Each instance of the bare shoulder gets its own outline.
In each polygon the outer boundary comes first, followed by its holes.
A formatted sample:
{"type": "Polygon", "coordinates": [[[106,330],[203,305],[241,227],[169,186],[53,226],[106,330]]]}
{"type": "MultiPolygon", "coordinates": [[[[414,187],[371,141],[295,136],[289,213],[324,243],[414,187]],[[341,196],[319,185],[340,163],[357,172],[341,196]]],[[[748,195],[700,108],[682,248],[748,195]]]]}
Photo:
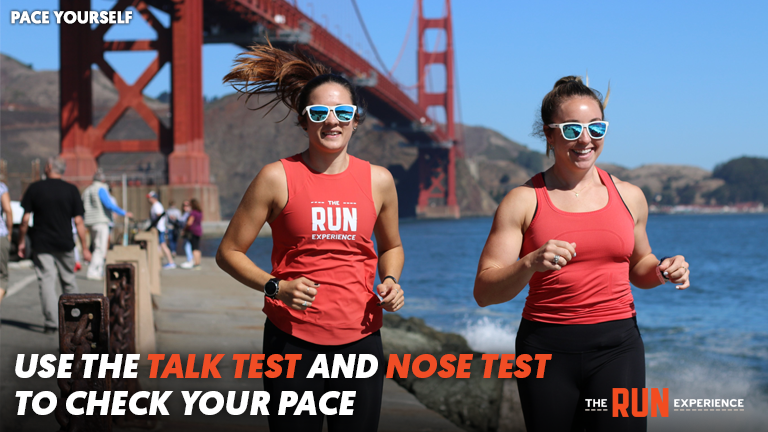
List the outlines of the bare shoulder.
{"type": "Polygon", "coordinates": [[[371,188],[373,195],[373,200],[377,215],[381,214],[382,208],[393,209],[395,216],[397,213],[397,193],[394,179],[389,170],[383,167],[371,164],[371,188]]]}
{"type": "Polygon", "coordinates": [[[264,166],[257,176],[257,178],[261,178],[265,181],[270,182],[285,182],[286,178],[285,169],[283,165],[280,161],[276,161],[268,164],[264,166]]]}
{"type": "Polygon", "coordinates": [[[646,216],[648,211],[646,199],[642,190],[637,186],[625,181],[623,181],[612,175],[612,177],[617,189],[633,216],[637,219],[646,216]]]}
{"type": "Polygon", "coordinates": [[[371,163],[371,168],[372,184],[376,187],[386,187],[391,184],[394,185],[394,180],[392,175],[388,169],[384,167],[372,164],[371,163]]]}
{"type": "Polygon", "coordinates": [[[236,212],[232,219],[231,225],[235,220],[249,224],[254,221],[253,214],[263,214],[264,221],[271,222],[276,216],[286,206],[288,199],[288,194],[287,179],[285,170],[279,161],[265,165],[252,181],[245,192],[236,212]],[[243,217],[247,219],[240,219],[243,217]]]}
{"type": "Polygon", "coordinates": [[[615,176],[611,175],[612,178],[618,190],[622,197],[626,201],[631,201],[640,200],[645,201],[645,196],[640,188],[626,181],[623,181],[615,176]]]}
{"type": "Polygon", "coordinates": [[[530,181],[529,182],[514,188],[508,192],[504,199],[502,200],[502,204],[507,203],[518,205],[529,203],[535,204],[536,200],[536,195],[535,190],[533,186],[530,181]]]}
{"type": "Polygon", "coordinates": [[[394,179],[392,177],[392,173],[387,169],[382,166],[371,164],[371,179],[377,182],[383,182],[385,183],[390,182],[394,182],[394,179]]]}
{"type": "Polygon", "coordinates": [[[281,162],[277,161],[266,165],[261,170],[251,182],[243,198],[241,205],[267,205],[271,207],[280,203],[280,208],[284,207],[288,197],[286,172],[281,162]]]}
{"type": "Polygon", "coordinates": [[[276,161],[265,165],[253,180],[249,189],[251,192],[268,193],[278,190],[284,190],[287,186],[287,179],[285,169],[280,161],[276,161]]]}
{"type": "Polygon", "coordinates": [[[535,189],[529,180],[529,182],[517,187],[508,192],[500,204],[496,214],[496,219],[500,222],[506,222],[513,223],[524,229],[529,225],[535,213],[537,202],[535,189]]]}

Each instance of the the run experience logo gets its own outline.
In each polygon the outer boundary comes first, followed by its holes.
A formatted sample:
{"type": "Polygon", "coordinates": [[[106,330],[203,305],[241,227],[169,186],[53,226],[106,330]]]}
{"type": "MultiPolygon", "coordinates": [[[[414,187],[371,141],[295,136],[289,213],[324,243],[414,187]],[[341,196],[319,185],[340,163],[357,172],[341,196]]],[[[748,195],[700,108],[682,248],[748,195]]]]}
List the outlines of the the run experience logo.
{"type": "Polygon", "coordinates": [[[356,234],[349,234],[357,232],[357,208],[351,206],[356,204],[355,202],[333,201],[328,200],[327,203],[323,201],[312,201],[311,213],[312,215],[312,240],[349,240],[354,241],[356,238],[356,234]],[[326,204],[326,206],[315,206],[318,204],[326,204]]]}
{"type": "Polygon", "coordinates": [[[744,411],[744,399],[728,398],[699,398],[669,399],[669,388],[640,388],[613,388],[610,407],[607,399],[585,399],[586,405],[585,411],[592,412],[611,412],[612,417],[647,417],[650,412],[650,417],[669,417],[670,406],[673,411],[744,411]]]}

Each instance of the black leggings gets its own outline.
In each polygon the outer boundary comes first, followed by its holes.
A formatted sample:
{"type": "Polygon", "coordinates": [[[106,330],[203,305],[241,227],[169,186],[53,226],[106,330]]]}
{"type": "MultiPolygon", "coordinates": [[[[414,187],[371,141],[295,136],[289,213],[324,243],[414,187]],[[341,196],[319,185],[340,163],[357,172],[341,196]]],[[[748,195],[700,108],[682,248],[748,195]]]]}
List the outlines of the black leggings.
{"type": "MultiPolygon", "coordinates": [[[[299,415],[293,415],[295,407],[289,408],[282,417],[278,413],[281,391],[295,391],[301,398],[305,391],[313,391],[316,406],[324,393],[331,391],[356,391],[352,406],[354,415],[330,415],[327,420],[329,432],[344,431],[377,431],[381,407],[385,363],[380,332],[376,332],[350,344],[330,346],[313,344],[285,333],[267,319],[264,331],[263,351],[266,359],[272,354],[302,354],[302,359],[296,362],[294,378],[285,378],[286,361],[281,362],[283,374],[276,378],[268,378],[263,374],[264,389],[270,393],[268,408],[270,414],[268,419],[270,431],[275,432],[287,431],[320,432],[323,428],[324,415],[317,408],[317,415],[310,415],[305,411],[299,415]],[[317,354],[325,354],[329,369],[331,371],[335,353],[343,355],[345,361],[349,359],[348,354],[374,354],[378,361],[377,372],[369,378],[346,378],[340,373],[338,378],[323,378],[318,375],[310,379],[306,378],[317,354]]],[[[340,398],[329,400],[328,407],[338,408],[340,398]]]]}
{"type": "Polygon", "coordinates": [[[526,378],[517,381],[527,432],[548,431],[646,431],[647,422],[646,417],[611,417],[612,388],[644,388],[645,383],[644,347],[635,318],[595,324],[575,325],[549,324],[522,319],[516,341],[516,355],[552,354],[551,360],[547,361],[543,378],[536,378],[535,370],[526,378]],[[608,411],[602,412],[587,411],[586,399],[606,399],[608,411]]]}

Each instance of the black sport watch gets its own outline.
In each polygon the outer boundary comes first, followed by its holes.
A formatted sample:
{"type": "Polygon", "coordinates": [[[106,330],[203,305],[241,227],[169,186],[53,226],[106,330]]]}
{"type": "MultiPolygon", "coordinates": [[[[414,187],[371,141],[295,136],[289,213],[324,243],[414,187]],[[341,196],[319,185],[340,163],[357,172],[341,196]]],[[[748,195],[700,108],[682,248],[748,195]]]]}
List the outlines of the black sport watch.
{"type": "Polygon", "coordinates": [[[277,295],[279,291],[279,284],[281,280],[277,278],[270,279],[265,285],[264,290],[265,296],[274,299],[277,295]]]}
{"type": "Polygon", "coordinates": [[[658,266],[665,260],[672,257],[666,256],[659,259],[659,263],[657,265],[657,272],[662,281],[662,283],[665,283],[670,280],[669,277],[662,272],[658,266]]]}

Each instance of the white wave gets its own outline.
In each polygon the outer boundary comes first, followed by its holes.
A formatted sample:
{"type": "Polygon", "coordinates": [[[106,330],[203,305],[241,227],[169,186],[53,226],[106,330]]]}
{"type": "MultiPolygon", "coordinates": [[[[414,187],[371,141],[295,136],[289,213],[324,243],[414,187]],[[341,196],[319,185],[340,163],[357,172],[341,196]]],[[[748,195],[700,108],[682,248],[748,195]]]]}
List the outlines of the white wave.
{"type": "Polygon", "coordinates": [[[702,364],[694,359],[684,360],[679,358],[675,362],[661,363],[648,367],[646,383],[648,387],[667,387],[674,398],[719,398],[723,397],[738,398],[744,398],[746,403],[765,412],[768,407],[768,395],[763,394],[755,371],[730,367],[726,364],[702,364]]]}
{"type": "Polygon", "coordinates": [[[488,317],[483,317],[477,320],[469,322],[458,332],[466,338],[469,344],[472,349],[484,353],[501,354],[514,353],[516,333],[518,328],[506,320],[495,320],[488,317]]]}
{"type": "Polygon", "coordinates": [[[715,431],[764,432],[768,423],[768,399],[756,383],[754,374],[750,371],[713,365],[693,364],[691,362],[677,361],[663,377],[658,376],[654,368],[650,368],[646,385],[648,387],[669,387],[670,405],[674,399],[743,399],[744,412],[722,412],[714,413],[692,412],[673,412],[671,407],[668,418],[648,417],[648,430],[661,432],[692,431],[708,432],[715,431]]]}

